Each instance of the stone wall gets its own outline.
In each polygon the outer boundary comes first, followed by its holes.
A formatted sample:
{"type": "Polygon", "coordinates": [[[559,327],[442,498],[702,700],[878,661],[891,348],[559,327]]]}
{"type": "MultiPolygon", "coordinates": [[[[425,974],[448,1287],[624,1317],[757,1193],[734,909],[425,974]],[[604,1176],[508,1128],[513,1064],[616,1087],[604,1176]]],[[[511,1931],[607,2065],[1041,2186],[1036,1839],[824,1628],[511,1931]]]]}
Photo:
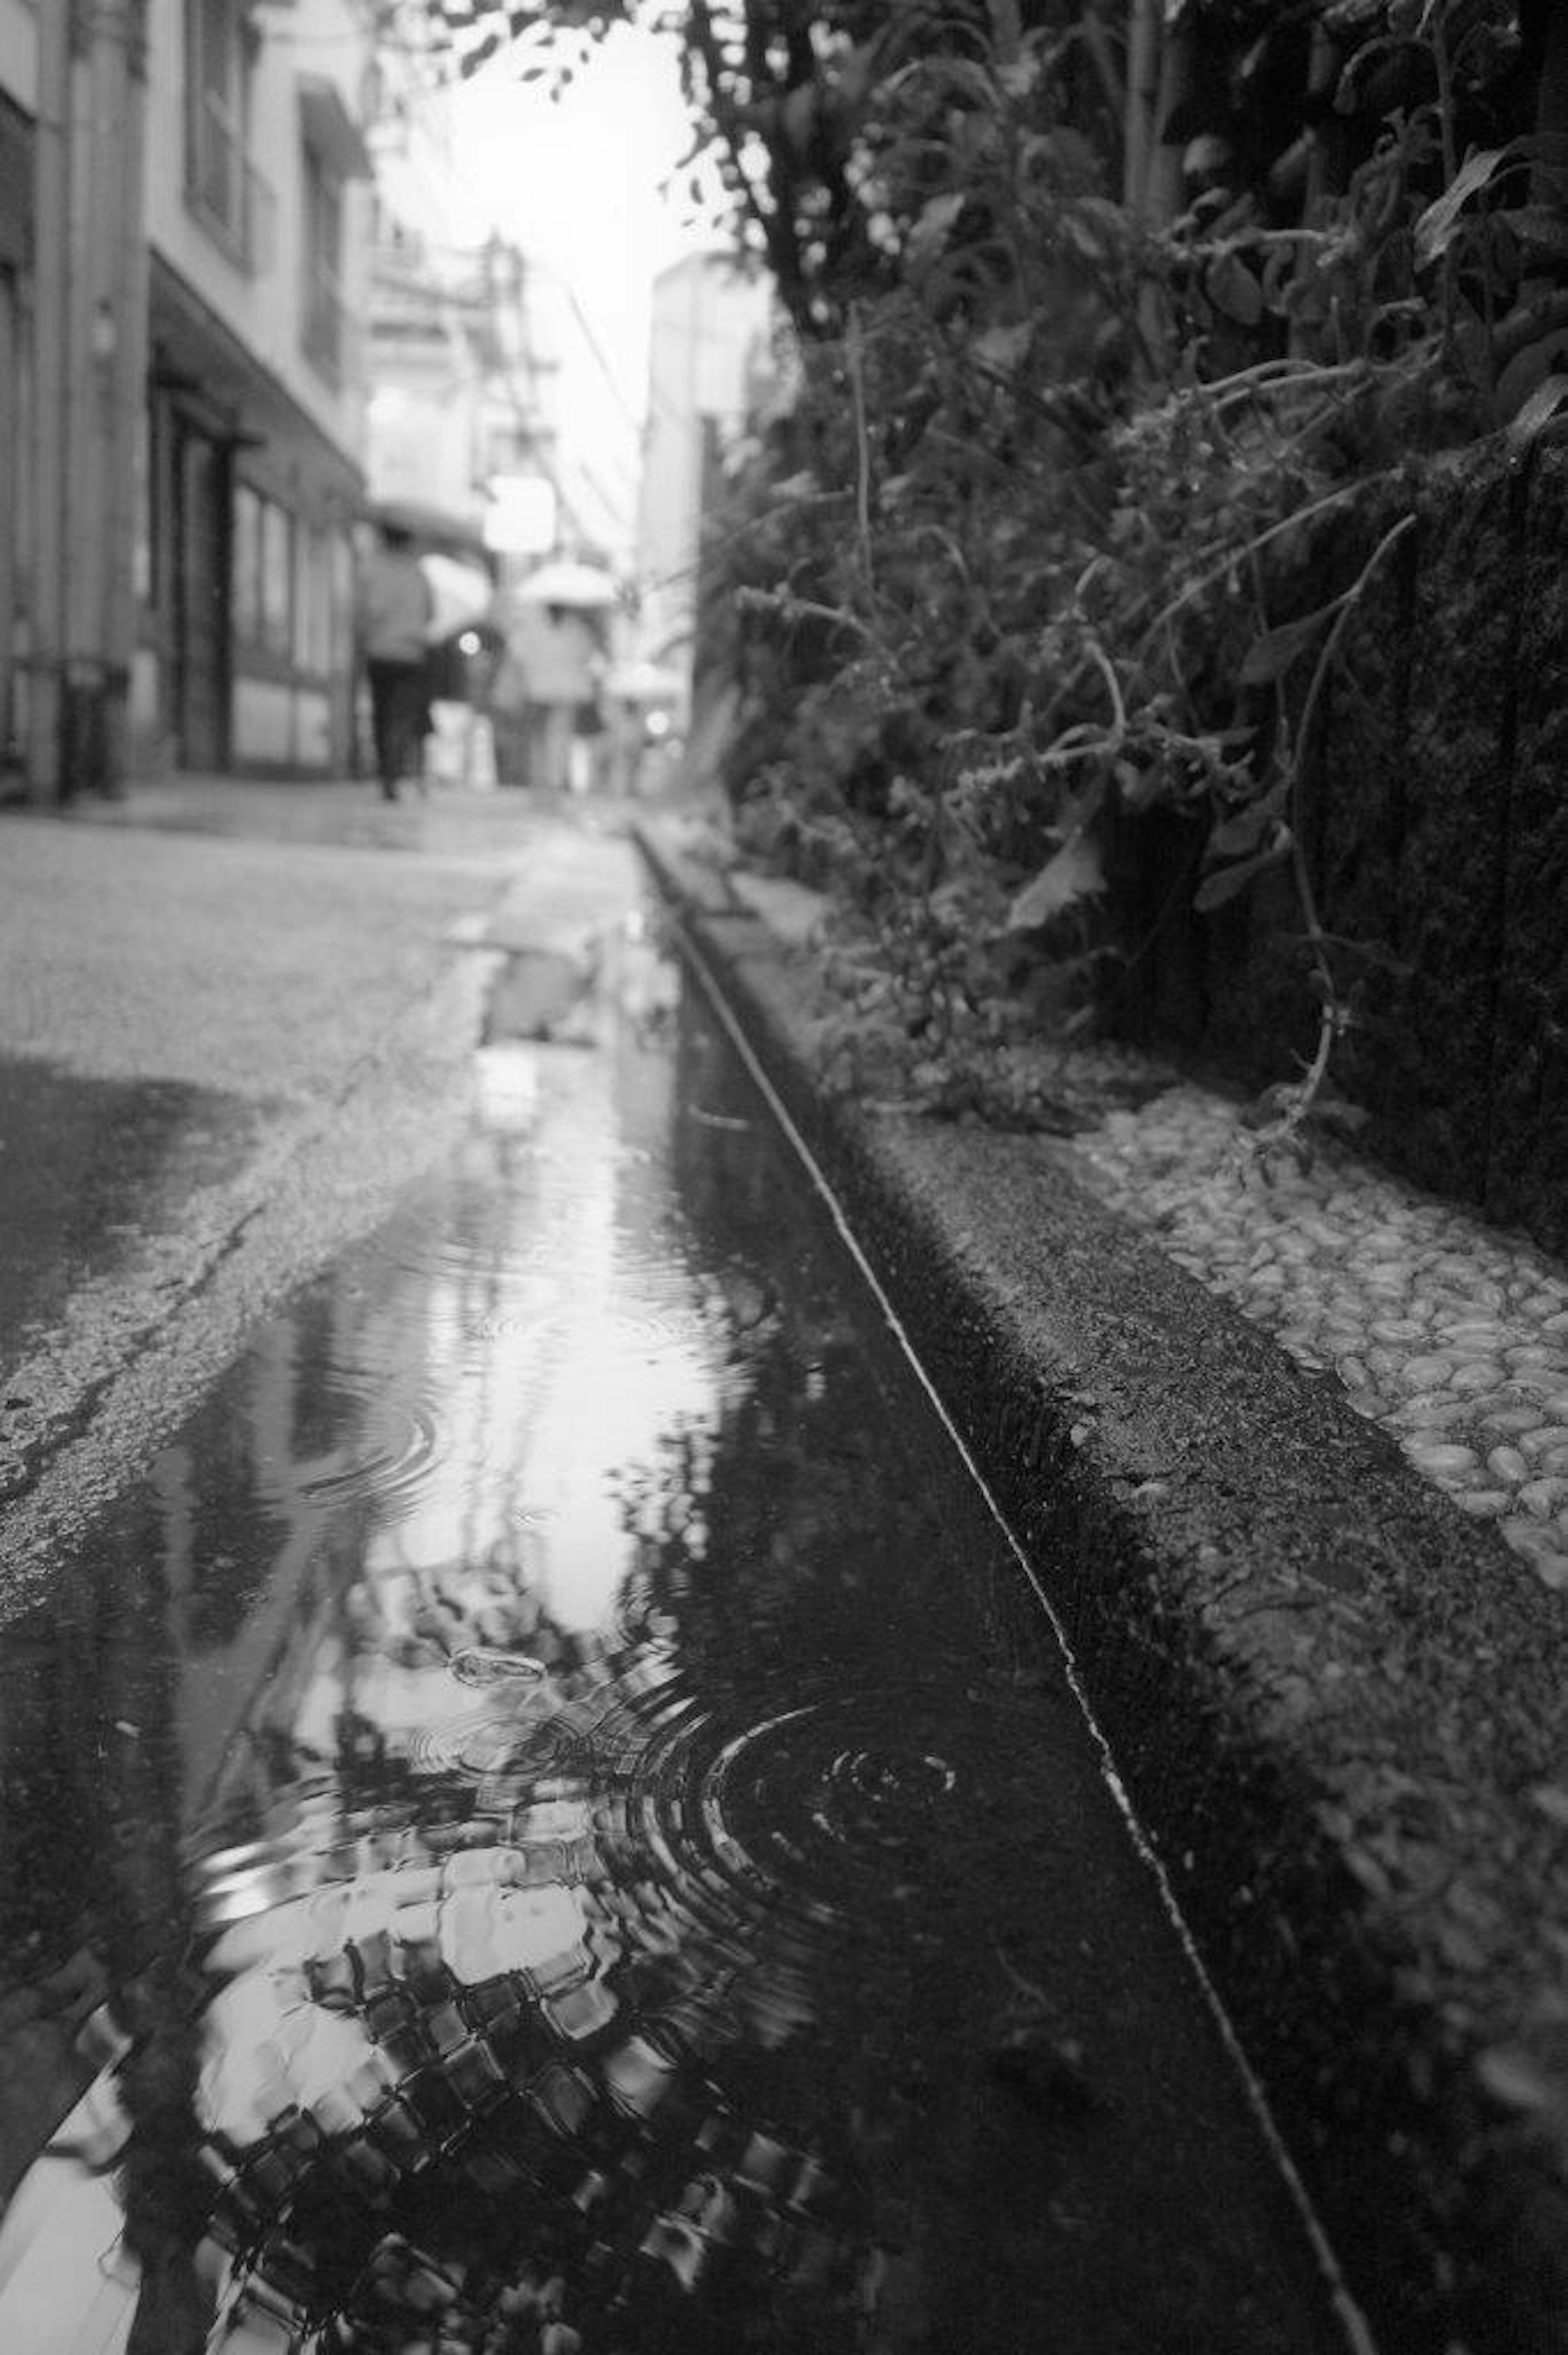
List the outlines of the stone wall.
{"type": "MultiPolygon", "coordinates": [[[[1354,579],[1377,538],[1413,506],[1418,521],[1374,577],[1351,624],[1304,777],[1298,818],[1319,907],[1343,982],[1354,980],[1358,1023],[1335,1060],[1337,1087],[1368,1113],[1363,1146],[1406,1176],[1568,1252],[1568,449],[1543,448],[1524,463],[1491,445],[1464,460],[1372,485],[1362,508],[1324,541],[1308,602],[1316,605],[1354,579]]],[[[1112,1017],[1124,1034],[1250,1089],[1296,1075],[1317,1038],[1299,911],[1284,868],[1210,917],[1192,911],[1203,826],[1165,814],[1124,824],[1112,848],[1112,916],[1127,958],[1112,1017]]]]}

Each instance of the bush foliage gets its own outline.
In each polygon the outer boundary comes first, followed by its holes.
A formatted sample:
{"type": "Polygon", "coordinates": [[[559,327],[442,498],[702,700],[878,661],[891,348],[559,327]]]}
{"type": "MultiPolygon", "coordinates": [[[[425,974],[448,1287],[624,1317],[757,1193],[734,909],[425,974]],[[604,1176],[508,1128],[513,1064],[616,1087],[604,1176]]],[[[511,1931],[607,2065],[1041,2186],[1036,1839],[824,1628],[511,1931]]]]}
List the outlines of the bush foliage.
{"type": "Polygon", "coordinates": [[[916,1094],[963,1103],[1009,1041],[1070,1032],[1103,1003],[1129,945],[1101,917],[1108,845],[1158,807],[1202,830],[1198,906],[1215,910],[1275,867],[1292,880],[1319,1016],[1319,1054],[1277,1107],[1293,1135],[1354,1012],[1354,962],[1320,928],[1294,814],[1327,679],[1356,623],[1361,591],[1404,537],[1400,470],[1480,434],[1547,432],[1568,394],[1568,14],[1504,0],[857,0],[808,8],[789,0],[694,0],[674,16],[699,125],[692,168],[711,165],[733,202],[738,236],[772,272],[783,323],[779,389],[735,468],[705,563],[704,665],[739,698],[725,781],[747,844],[853,906],[875,953],[844,952],[854,1005],[882,1004],[916,1094]],[[1379,480],[1383,524],[1352,579],[1332,559],[1337,527],[1379,480]]]}

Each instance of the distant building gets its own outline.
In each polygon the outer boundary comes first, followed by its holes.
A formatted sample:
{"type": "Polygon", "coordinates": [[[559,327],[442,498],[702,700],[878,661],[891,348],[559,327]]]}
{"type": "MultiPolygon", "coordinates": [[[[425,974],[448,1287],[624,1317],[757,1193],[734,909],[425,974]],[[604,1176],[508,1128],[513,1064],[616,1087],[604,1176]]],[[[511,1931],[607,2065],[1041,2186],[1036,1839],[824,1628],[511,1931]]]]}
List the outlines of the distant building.
{"type": "Polygon", "coordinates": [[[634,497],[601,449],[602,434],[567,390],[603,371],[586,323],[567,287],[522,248],[494,233],[479,245],[442,242],[435,192],[384,169],[377,201],[368,320],[367,366],[371,381],[367,462],[373,496],[439,510],[482,538],[504,577],[552,551],[625,565],[632,549],[634,497]]]}
{"type": "Polygon", "coordinates": [[[649,663],[679,672],[687,683],[685,721],[689,721],[702,535],[723,451],[742,428],[771,323],[768,289],[725,253],[705,251],[686,258],[662,272],[654,283],[650,345],[649,389],[638,525],[639,653],[649,663]]]}
{"type": "Polygon", "coordinates": [[[497,237],[476,248],[439,246],[383,197],[378,204],[368,315],[369,404],[367,461],[372,496],[445,516],[457,532],[502,554],[513,540],[519,554],[540,554],[556,542],[558,500],[554,482],[556,363],[540,345],[524,258],[497,237]]]}

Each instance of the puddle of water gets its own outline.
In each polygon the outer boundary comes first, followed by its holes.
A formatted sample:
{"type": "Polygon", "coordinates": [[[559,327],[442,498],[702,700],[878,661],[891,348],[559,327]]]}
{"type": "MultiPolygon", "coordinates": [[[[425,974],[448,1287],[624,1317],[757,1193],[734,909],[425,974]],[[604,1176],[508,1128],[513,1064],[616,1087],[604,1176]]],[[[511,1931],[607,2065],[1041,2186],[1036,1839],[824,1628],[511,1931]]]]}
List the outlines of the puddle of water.
{"type": "Polygon", "coordinates": [[[22,2181],[0,2236],[0,2345],[122,2347],[134,2312],[150,2347],[555,2355],[857,2355],[1053,2349],[1060,2355],[1261,2355],[1342,2345],[1302,2232],[1123,1826],[1012,1561],[846,1271],[740,1071],[642,928],[629,925],[600,959],[593,1051],[491,1031],[472,1133],[450,1173],[270,1324],[33,1616],[0,1633],[0,1900],[9,1934],[0,2035],[0,2187],[22,2181]],[[78,2341],[85,2247],[101,2335],[78,2341]]]}

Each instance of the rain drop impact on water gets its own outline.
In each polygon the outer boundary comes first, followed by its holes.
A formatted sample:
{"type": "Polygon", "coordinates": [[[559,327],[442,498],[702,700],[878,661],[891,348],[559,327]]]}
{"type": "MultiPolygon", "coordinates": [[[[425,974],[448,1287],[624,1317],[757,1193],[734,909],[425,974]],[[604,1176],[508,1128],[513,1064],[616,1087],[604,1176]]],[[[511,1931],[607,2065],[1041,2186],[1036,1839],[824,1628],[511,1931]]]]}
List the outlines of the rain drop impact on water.
{"type": "Polygon", "coordinates": [[[276,1314],[38,1601],[0,1631],[0,1708],[8,1795],[0,1880],[8,1941],[0,2130],[20,2185],[0,2239],[0,2344],[88,2262],[152,2346],[484,2355],[836,2355],[901,2349],[1260,2355],[1343,2346],[1317,2254],[1111,1789],[1029,1584],[712,1010],[641,905],[546,995],[498,969],[465,1140],[450,1164],[276,1314]],[[16,2161],[31,2117],[53,2140],[16,2161]]]}

